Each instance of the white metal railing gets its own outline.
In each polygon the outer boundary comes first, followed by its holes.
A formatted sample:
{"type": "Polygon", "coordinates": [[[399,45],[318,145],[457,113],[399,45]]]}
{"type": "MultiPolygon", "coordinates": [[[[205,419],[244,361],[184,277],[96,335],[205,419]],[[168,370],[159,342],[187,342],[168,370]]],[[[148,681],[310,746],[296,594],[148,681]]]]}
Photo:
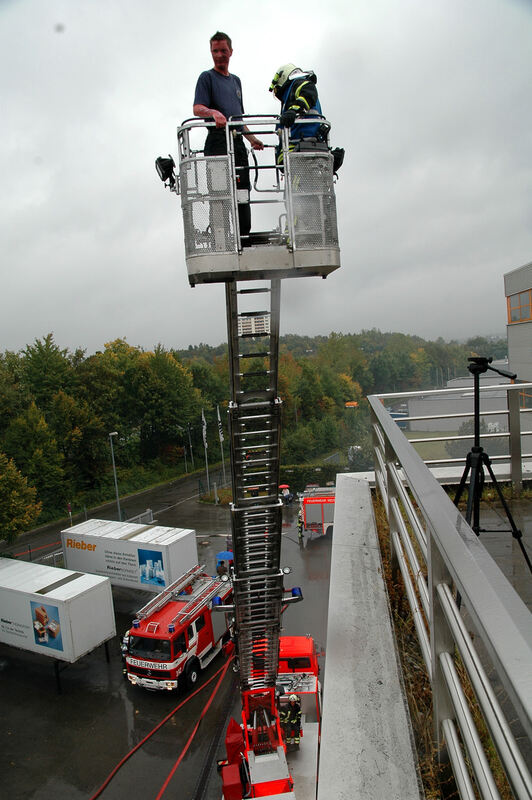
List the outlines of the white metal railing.
{"type": "Polygon", "coordinates": [[[139,514],[125,520],[125,522],[129,522],[143,524],[150,524],[154,522],[153,512],[151,508],[147,508],[146,511],[142,512],[139,514]]]}
{"type": "MultiPolygon", "coordinates": [[[[490,392],[505,393],[505,402],[500,409],[481,409],[480,418],[494,416],[507,419],[507,430],[502,432],[480,433],[480,440],[508,439],[509,454],[490,455],[490,461],[509,465],[510,479],[517,489],[521,488],[523,476],[523,460],[532,460],[532,452],[528,452],[532,440],[524,437],[532,437],[532,416],[532,408],[520,408],[520,394],[532,389],[532,383],[480,385],[480,398],[490,392]]],[[[471,398],[471,410],[466,412],[414,415],[401,416],[397,421],[403,425],[410,422],[447,420],[457,420],[457,425],[462,421],[473,418],[473,387],[462,387],[457,388],[383,394],[375,395],[386,405],[399,401],[412,399],[466,397],[471,398]]],[[[410,444],[421,445],[433,442],[472,441],[473,433],[464,435],[453,435],[417,438],[409,437],[410,444]]],[[[434,458],[424,461],[429,466],[444,466],[463,463],[463,457],[434,458]]]]}
{"type": "Polygon", "coordinates": [[[368,397],[371,409],[376,485],[383,499],[389,521],[392,564],[401,571],[423,657],[432,683],[435,741],[440,754],[445,743],[461,798],[499,798],[498,792],[456,668],[455,653],[459,654],[477,700],[480,710],[513,792],[518,799],[532,798],[532,779],[526,760],[517,743],[455,599],[457,592],[486,654],[483,658],[506,692],[522,728],[520,739],[524,752],[532,747],[532,615],[487,552],[482,544],[384,407],[381,396],[368,397]]]}

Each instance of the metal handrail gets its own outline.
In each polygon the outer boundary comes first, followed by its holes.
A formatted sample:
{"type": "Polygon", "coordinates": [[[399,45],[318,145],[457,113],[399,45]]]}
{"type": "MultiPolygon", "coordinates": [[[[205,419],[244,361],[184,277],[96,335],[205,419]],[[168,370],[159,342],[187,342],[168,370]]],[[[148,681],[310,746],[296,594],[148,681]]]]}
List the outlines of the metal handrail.
{"type": "Polygon", "coordinates": [[[455,666],[455,651],[459,654],[512,790],[517,798],[532,798],[532,777],[488,679],[477,650],[464,624],[454,593],[458,591],[493,670],[508,695],[530,745],[532,741],[532,615],[485,549],[480,541],[384,407],[381,396],[370,396],[369,400],[372,417],[376,484],[383,498],[388,514],[392,560],[401,570],[423,656],[432,684],[436,744],[440,753],[444,740],[461,797],[475,797],[471,775],[481,798],[499,797],[480,743],[455,666]],[[424,553],[419,536],[421,529],[426,533],[427,547],[424,553]],[[419,552],[426,559],[424,566],[419,563],[419,552]],[[412,527],[412,540],[406,521],[412,527]]]}
{"type": "MultiPolygon", "coordinates": [[[[480,440],[508,439],[510,454],[489,456],[493,462],[510,464],[510,478],[517,491],[521,489],[524,459],[532,459],[532,453],[523,451],[523,443],[528,441],[523,437],[532,436],[532,430],[524,430],[521,426],[521,416],[532,411],[528,408],[519,408],[519,396],[524,390],[532,389],[532,383],[521,383],[481,385],[480,390],[481,397],[494,391],[506,394],[507,402],[505,407],[498,409],[480,410],[480,417],[493,416],[506,417],[508,421],[508,431],[481,433],[480,440]]],[[[418,399],[456,396],[473,398],[473,387],[460,386],[455,388],[380,394],[375,396],[384,404],[399,400],[418,398],[418,399]]],[[[451,419],[461,420],[474,417],[473,406],[470,411],[465,412],[402,416],[396,421],[401,424],[412,422],[434,421],[441,420],[447,421],[451,419]]],[[[449,435],[418,438],[410,438],[410,443],[421,445],[433,442],[472,441],[473,436],[468,434],[462,435],[449,431],[449,435]]],[[[433,458],[426,464],[437,465],[460,463],[464,458],[433,458]]]]}

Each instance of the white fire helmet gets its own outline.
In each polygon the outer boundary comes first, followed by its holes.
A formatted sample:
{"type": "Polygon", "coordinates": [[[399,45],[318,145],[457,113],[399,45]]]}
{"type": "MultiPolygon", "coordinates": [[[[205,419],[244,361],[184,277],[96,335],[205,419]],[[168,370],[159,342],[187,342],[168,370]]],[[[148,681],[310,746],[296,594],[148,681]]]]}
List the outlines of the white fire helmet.
{"type": "Polygon", "coordinates": [[[279,67],[279,68],[274,76],[269,90],[273,92],[277,96],[288,81],[296,78],[308,76],[309,72],[308,71],[304,71],[292,63],[288,63],[279,67]]]}
{"type": "Polygon", "coordinates": [[[295,694],[293,694],[289,696],[289,701],[292,702],[297,702],[298,700],[298,696],[295,694]]]}

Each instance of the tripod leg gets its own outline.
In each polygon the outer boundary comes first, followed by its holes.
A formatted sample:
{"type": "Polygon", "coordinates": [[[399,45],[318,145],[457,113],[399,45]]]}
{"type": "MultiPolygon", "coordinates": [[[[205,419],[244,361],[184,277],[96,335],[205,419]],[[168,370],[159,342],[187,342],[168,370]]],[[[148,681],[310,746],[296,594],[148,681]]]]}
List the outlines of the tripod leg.
{"type": "Polygon", "coordinates": [[[511,528],[513,538],[517,541],[531,573],[532,573],[532,564],[522,541],[522,532],[517,527],[504,497],[501,489],[493,471],[489,457],[485,454],[484,464],[485,463],[493,484],[497,492],[500,501],[502,505],[511,528]]]}
{"type": "Polygon", "coordinates": [[[464,470],[453,502],[455,506],[458,506],[467,482],[467,478],[471,467],[470,456],[469,452],[466,457],[466,462],[464,470]]]}

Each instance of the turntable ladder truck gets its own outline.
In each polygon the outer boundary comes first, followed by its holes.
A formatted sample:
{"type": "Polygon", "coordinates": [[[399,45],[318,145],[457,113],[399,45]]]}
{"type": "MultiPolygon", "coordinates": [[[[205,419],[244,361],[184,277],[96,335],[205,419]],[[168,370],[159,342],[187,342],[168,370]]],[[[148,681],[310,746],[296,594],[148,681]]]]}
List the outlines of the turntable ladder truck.
{"type": "Polygon", "coordinates": [[[288,277],[325,276],[340,266],[334,190],[333,159],[327,144],[299,150],[291,149],[287,129],[279,129],[277,116],[245,116],[226,125],[227,156],[205,156],[202,148],[207,128],[214,123],[197,119],[186,120],[177,131],[179,163],[177,176],[165,158],[156,160],[158,173],[181,198],[187,269],[190,284],[225,282],[231,389],[229,409],[232,491],[231,517],[234,560],[231,577],[233,583],[236,657],[242,703],[242,724],[231,721],[226,734],[227,762],[221,767],[224,800],[246,797],[295,798],[295,788],[287,763],[276,698],[281,611],[286,602],[303,599],[297,587],[286,597],[280,560],[282,520],[282,503],[278,495],[280,457],[281,401],[278,395],[278,371],[281,280],[288,277]],[[267,221],[265,230],[242,237],[239,230],[238,203],[250,199],[235,188],[239,168],[235,166],[233,134],[243,123],[261,138],[266,146],[250,169],[252,181],[251,208],[254,220],[267,221]],[[284,153],[279,167],[279,147],[284,153]]]}

